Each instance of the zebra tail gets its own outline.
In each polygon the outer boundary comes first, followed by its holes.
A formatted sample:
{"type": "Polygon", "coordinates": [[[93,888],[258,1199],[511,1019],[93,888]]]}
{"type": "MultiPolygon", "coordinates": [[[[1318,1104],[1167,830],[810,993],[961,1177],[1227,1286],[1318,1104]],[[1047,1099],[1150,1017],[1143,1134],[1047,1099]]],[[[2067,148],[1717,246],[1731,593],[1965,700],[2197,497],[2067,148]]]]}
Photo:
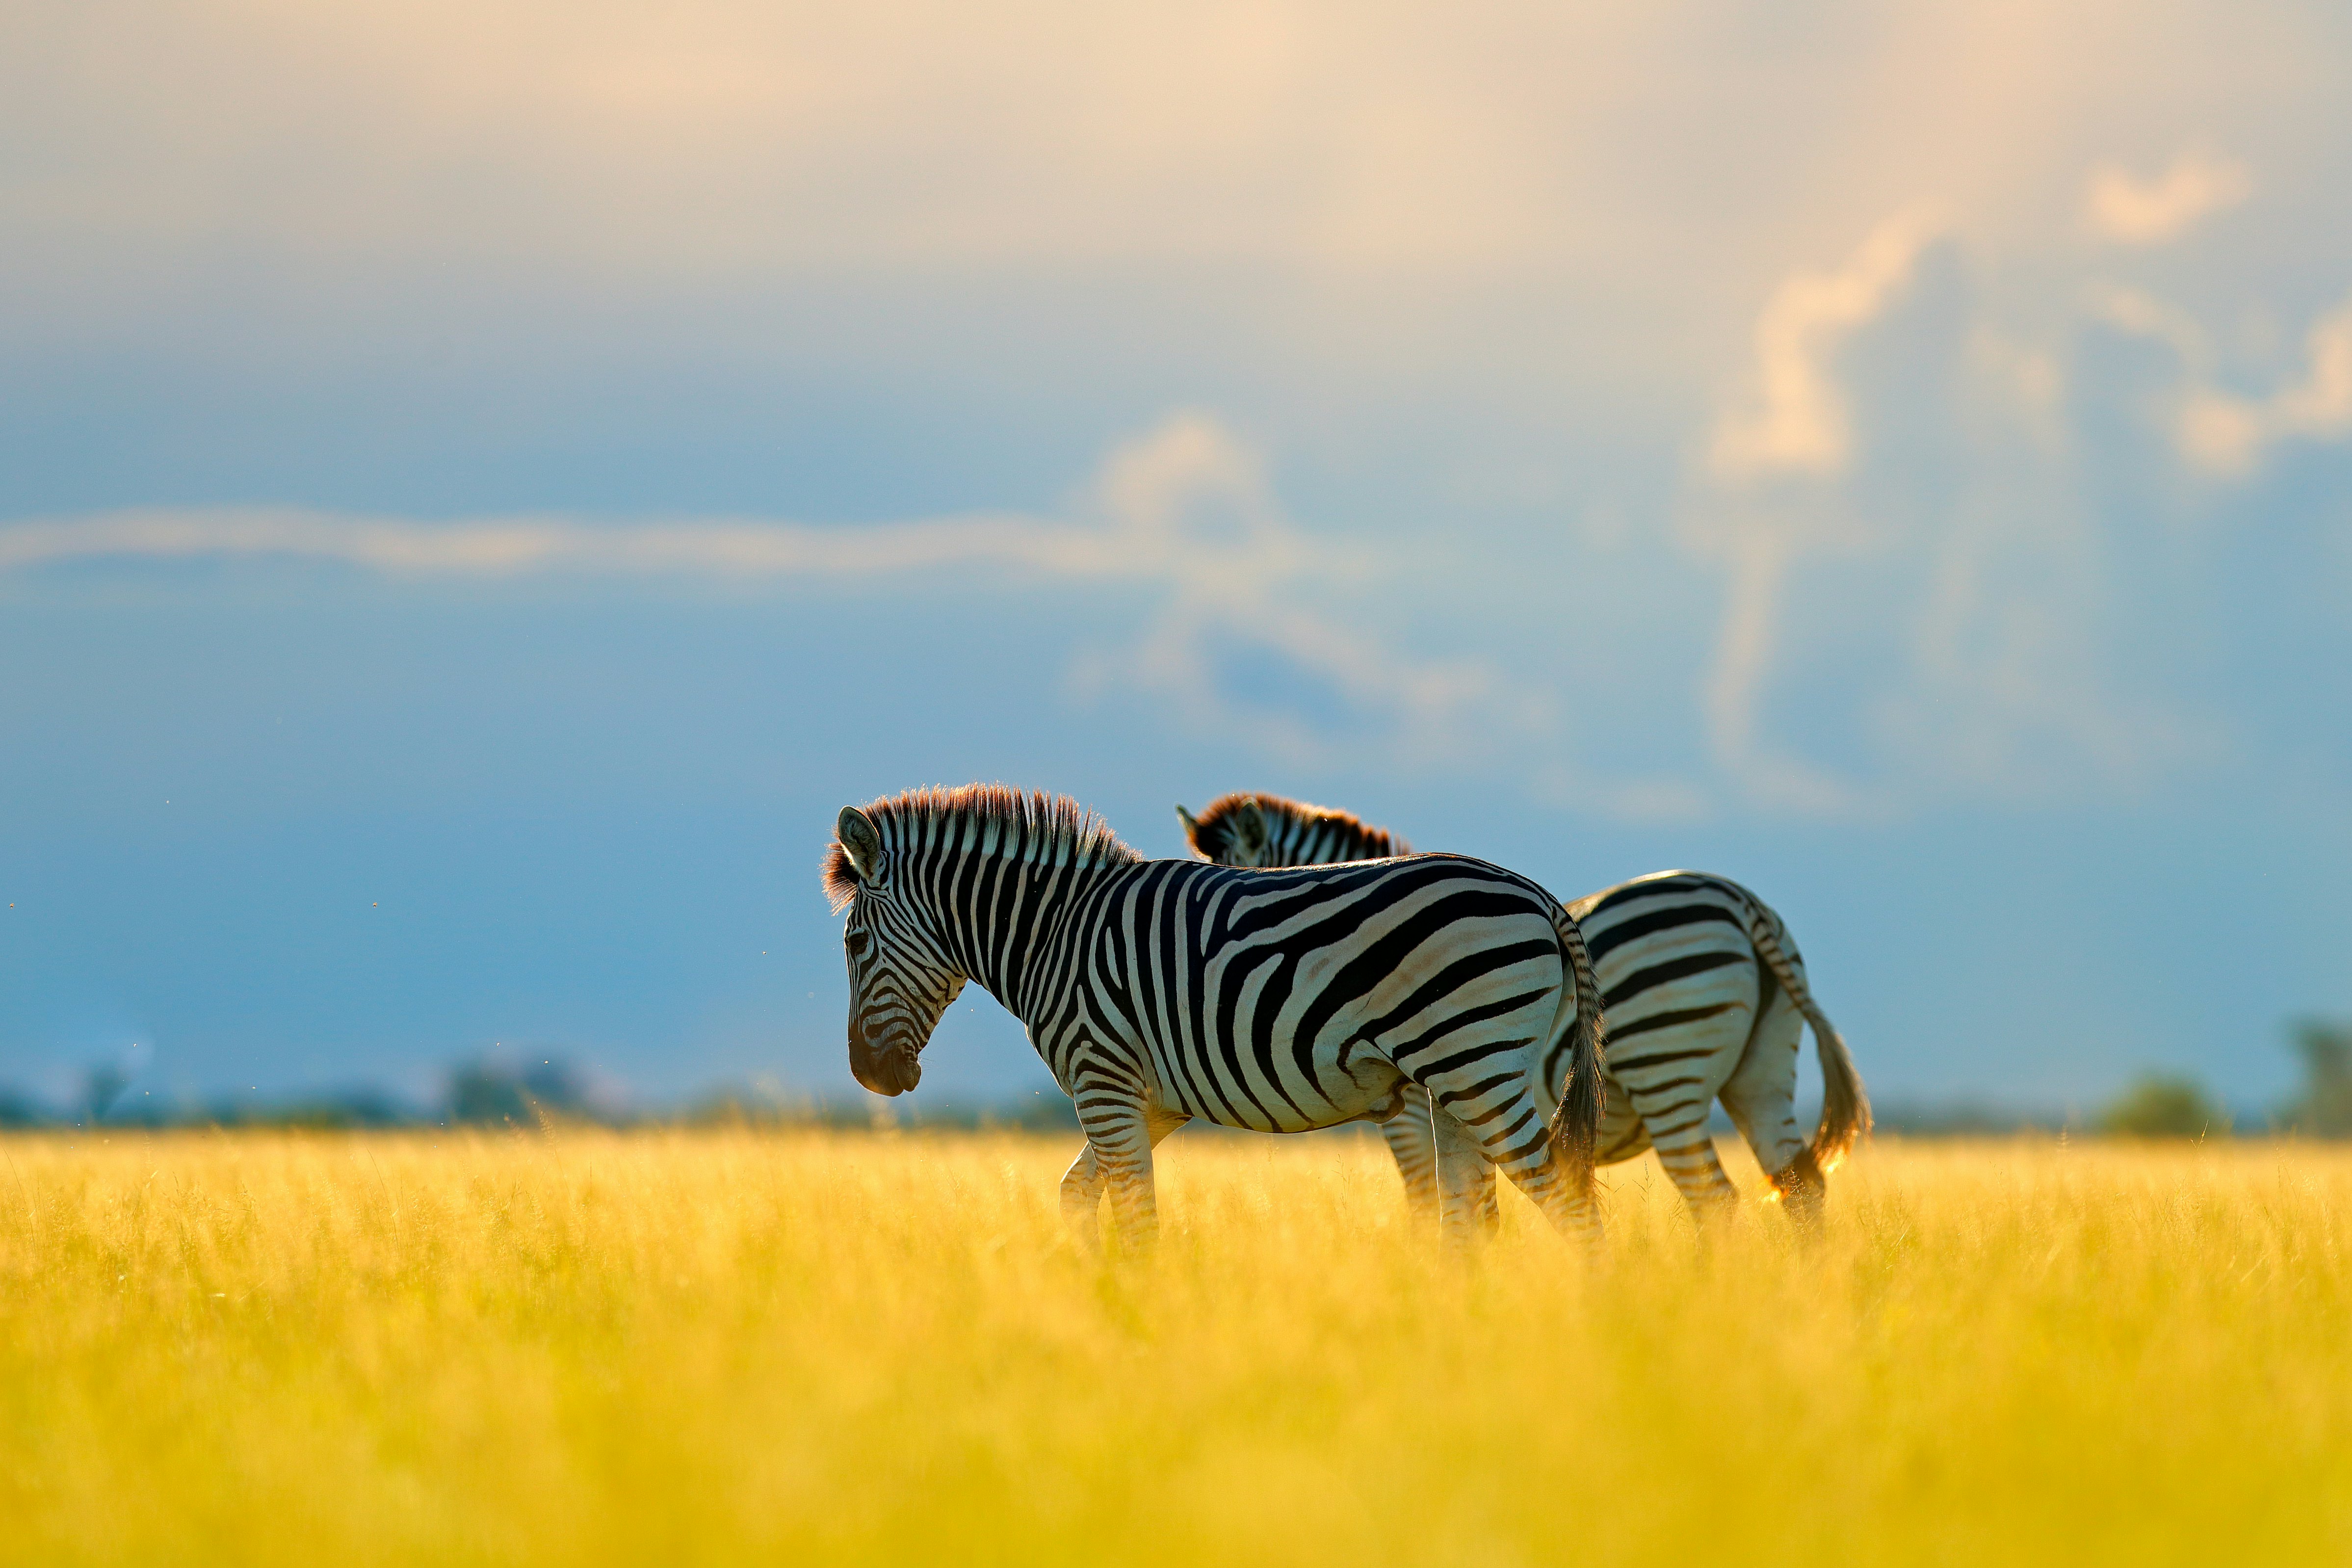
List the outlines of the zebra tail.
{"type": "Polygon", "coordinates": [[[1553,924],[1573,975],[1576,1008],[1570,1029],[1569,1070],[1549,1131],[1568,1166],[1570,1177],[1579,1192],[1590,1194],[1593,1187],[1599,1131],[1603,1112],[1606,1031],[1601,995],[1580,930],[1563,906],[1554,905],[1553,924]]]}
{"type": "Polygon", "coordinates": [[[1873,1121],[1867,1096],[1847,1044],[1813,998],[1801,975],[1797,973],[1780,940],[1777,917],[1751,900],[1748,924],[1755,947],[1776,979],[1812,1029],[1824,1084],[1824,1096],[1821,1120],[1807,1152],[1817,1173],[1825,1174],[1839,1164],[1859,1139],[1870,1131],[1873,1121]]]}

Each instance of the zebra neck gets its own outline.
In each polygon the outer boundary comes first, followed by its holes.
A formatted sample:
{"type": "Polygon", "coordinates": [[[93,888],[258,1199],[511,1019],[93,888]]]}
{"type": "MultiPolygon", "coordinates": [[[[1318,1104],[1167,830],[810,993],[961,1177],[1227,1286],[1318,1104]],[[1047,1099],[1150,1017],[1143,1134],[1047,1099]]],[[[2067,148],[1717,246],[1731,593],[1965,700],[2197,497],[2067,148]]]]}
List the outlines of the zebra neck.
{"type": "Polygon", "coordinates": [[[1050,999],[1055,951],[1067,932],[1073,910],[1091,886],[1125,867],[1036,864],[995,856],[966,854],[945,857],[922,882],[937,931],[961,973],[1028,1025],[1050,999]]]}

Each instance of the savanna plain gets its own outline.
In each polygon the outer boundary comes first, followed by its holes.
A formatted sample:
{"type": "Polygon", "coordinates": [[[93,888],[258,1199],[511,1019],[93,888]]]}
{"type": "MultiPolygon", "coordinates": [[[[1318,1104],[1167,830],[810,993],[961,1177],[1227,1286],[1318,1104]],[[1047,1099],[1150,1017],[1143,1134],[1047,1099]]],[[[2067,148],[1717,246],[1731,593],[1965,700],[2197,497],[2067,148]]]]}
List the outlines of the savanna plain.
{"type": "Polygon", "coordinates": [[[1607,1172],[1610,1242],[1597,1261],[1568,1247],[1511,1194],[1500,1237],[1473,1261],[1446,1260],[1412,1227],[1378,1140],[1180,1134],[1161,1149],[1164,1244],[1150,1262],[1067,1239],[1055,1201],[1069,1137],[739,1131],[623,1133],[39,1135],[0,1142],[0,1560],[26,1563],[1694,1563],[2345,1561],[2352,1556],[2352,1153],[2297,1143],[1875,1142],[1834,1176],[1827,1226],[1810,1242],[1762,1203],[1701,1237],[1650,1160],[1607,1172]]]}

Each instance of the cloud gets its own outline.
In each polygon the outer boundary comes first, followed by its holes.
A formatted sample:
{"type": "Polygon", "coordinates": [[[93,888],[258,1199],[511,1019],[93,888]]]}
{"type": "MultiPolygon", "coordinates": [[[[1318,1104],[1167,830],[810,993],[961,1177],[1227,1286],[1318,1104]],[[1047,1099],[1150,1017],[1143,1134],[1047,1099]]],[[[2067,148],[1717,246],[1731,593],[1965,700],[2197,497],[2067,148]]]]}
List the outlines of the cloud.
{"type": "Polygon", "coordinates": [[[1710,468],[1721,479],[1742,481],[1780,474],[1821,477],[1843,471],[1852,458],[1851,422],[1844,395],[1830,376],[1826,362],[1844,338],[1879,316],[1909,277],[1922,248],[1940,233],[1940,226],[1923,210],[1890,217],[1872,232],[1841,268],[1827,272],[1801,272],[1784,279],[1765,307],[1754,330],[1759,395],[1754,406],[1721,417],[1710,450],[1710,468]]]}
{"type": "Polygon", "coordinates": [[[2352,297],[2315,322],[2305,340],[2310,369],[2303,381],[2261,399],[2249,399],[2203,384],[2192,387],[2181,404],[2175,432],[2180,453],[2192,466],[2220,477],[2239,477],[2256,469],[2269,447],[2291,438],[2328,441],[2352,435],[2352,297]]]}
{"type": "Polygon", "coordinates": [[[2105,165],[2092,174],[2085,195],[2084,221],[2093,233],[2114,243],[2143,247],[2165,243],[2181,237],[2204,217],[2243,201],[2252,192],[2251,177],[2242,164],[2199,152],[2179,157],[2165,174],[2154,180],[2141,181],[2118,165],[2105,165]]]}
{"type": "MultiPolygon", "coordinates": [[[[1840,268],[1797,273],[1784,279],[1765,305],[1753,331],[1759,395],[1752,405],[1719,416],[1708,454],[1708,468],[1719,490],[1740,490],[1771,479],[1826,482],[1844,474],[1853,462],[1854,444],[1847,399],[1827,363],[1840,345],[1883,314],[1909,279],[1924,248],[1945,230],[1927,207],[1912,207],[1880,222],[1840,268]]],[[[1777,646],[1787,577],[1800,552],[1851,541],[1852,529],[1819,507],[1791,509],[1726,504],[1718,498],[1685,523],[1685,544],[1726,564],[1729,574],[1714,658],[1701,694],[1701,711],[1715,760],[1748,798],[1810,816],[1850,811],[1861,803],[1854,788],[1764,743],[1758,718],[1765,682],[1777,646]]]]}
{"type": "Polygon", "coordinates": [[[2202,368],[2211,361],[2210,343],[2203,329],[2186,312],[2143,290],[2106,281],[2092,284],[2084,294],[2084,306],[2092,316],[2122,332],[2166,344],[2191,369],[2202,368]]]}
{"type": "Polygon", "coordinates": [[[106,558],[286,557],[333,562],[396,576],[506,577],[552,573],[709,577],[731,581],[868,575],[961,565],[988,565],[1065,577],[1114,577],[1149,573],[1155,563],[1134,539],[1016,516],[950,517],[857,529],[820,528],[780,522],[591,524],[554,518],[506,518],[430,523],[283,509],[214,508],[131,510],[79,519],[19,523],[0,528],[0,570],[19,570],[58,562],[106,558]]]}
{"type": "Polygon", "coordinates": [[[331,562],[399,577],[509,577],[548,574],[698,577],[730,583],[868,577],[957,568],[986,568],[1013,575],[1084,581],[1162,580],[1216,595],[1222,583],[1282,582],[1296,576],[1347,576],[1356,555],[1329,551],[1307,540],[1270,503],[1254,460],[1213,418],[1183,413],[1116,450],[1093,490],[1090,515],[1076,521],[982,512],[860,526],[821,526],[767,520],[654,521],[605,524],[556,517],[491,518],[439,523],[270,508],[152,509],[0,525],[0,572],[76,560],[281,557],[331,562]]]}
{"type": "MultiPolygon", "coordinates": [[[[1753,334],[1761,396],[1717,418],[1700,489],[1689,499],[1678,530],[1685,550],[1722,568],[1724,597],[1697,701],[1708,752],[1725,785],[1752,805],[1793,815],[1849,817],[1905,810],[1930,798],[2036,798],[2083,786],[2122,787],[2211,751],[2212,731],[2137,695],[2109,662],[2111,547],[2080,494],[2084,448],[2069,427],[2067,358],[2042,334],[2001,321],[1998,277],[1975,292],[1964,332],[1925,338],[1956,355],[1903,363],[1876,389],[1904,436],[1900,455],[1864,453],[1831,356],[1887,312],[1941,226],[1916,209],[1885,221],[1840,268],[1789,278],[1768,303],[1753,334]],[[1850,759],[1834,768],[1794,752],[1766,722],[1774,700],[1805,713],[1809,729],[1847,735],[1850,759]],[[1834,556],[1846,595],[1824,604],[1824,561],[1834,556]],[[1930,424],[1903,415],[1918,405],[1948,413],[1930,424]],[[1791,624],[1798,602],[1826,621],[1791,624]],[[1851,695],[1851,709],[1822,708],[1831,692],[1851,695]],[[1809,661],[1803,681],[1775,674],[1809,661]]],[[[2260,406],[2228,410],[2240,426],[2307,433],[2352,426],[2352,306],[2314,333],[2312,378],[2260,406]]],[[[2168,343],[2193,368],[2206,365],[2212,348],[2194,320],[2147,293],[2113,284],[2076,285],[2089,312],[2121,330],[2168,343]]]]}
{"type": "Polygon", "coordinates": [[[1336,697],[1388,756],[1415,763],[1456,761],[1544,725],[1543,702],[1511,691],[1483,660],[1418,658],[1392,648],[1376,615],[1335,615],[1318,603],[1360,586],[1381,563],[1360,546],[1339,550],[1303,533],[1277,503],[1258,458],[1212,416],[1188,411],[1115,447],[1066,518],[976,513],[842,528],[756,520],[594,523],[553,517],[494,518],[436,523],[283,509],[151,510],[0,525],[0,573],[87,561],[284,558],[341,564],[398,579],[505,579],[561,574],[697,579],[738,585],[799,581],[859,582],[948,570],[1010,581],[1140,584],[1158,593],[1158,607],[1125,647],[1081,658],[1076,678],[1082,691],[1136,686],[1168,698],[1188,721],[1295,761],[1328,756],[1336,743],[1334,718],[1267,692],[1239,689],[1220,671],[1237,648],[1274,661],[1336,697]]]}

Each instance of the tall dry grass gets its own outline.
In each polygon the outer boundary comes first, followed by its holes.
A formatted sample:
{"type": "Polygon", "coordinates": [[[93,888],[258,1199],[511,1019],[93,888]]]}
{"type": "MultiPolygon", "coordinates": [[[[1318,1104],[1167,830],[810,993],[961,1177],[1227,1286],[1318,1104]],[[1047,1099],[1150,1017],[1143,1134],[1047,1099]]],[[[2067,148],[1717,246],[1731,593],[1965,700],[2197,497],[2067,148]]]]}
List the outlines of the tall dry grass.
{"type": "Polygon", "coordinates": [[[1653,1164],[1612,1171],[1610,1257],[1590,1267],[1512,1200],[1503,1237],[1472,1268],[1450,1268],[1413,1234],[1377,1142],[1179,1137],[1162,1151],[1166,1245],[1150,1268],[1083,1253],[1062,1238],[1054,1196],[1066,1142],[1025,1137],[576,1133],[520,1137],[33,1137],[0,1142],[0,1559],[29,1563],[1003,1562],[1537,1563],[2344,1561],[2352,1557],[2352,1158],[2309,1147],[1881,1143],[1835,1178],[1828,1234],[1809,1248],[1759,1206],[1702,1246],[1653,1164]]]}

